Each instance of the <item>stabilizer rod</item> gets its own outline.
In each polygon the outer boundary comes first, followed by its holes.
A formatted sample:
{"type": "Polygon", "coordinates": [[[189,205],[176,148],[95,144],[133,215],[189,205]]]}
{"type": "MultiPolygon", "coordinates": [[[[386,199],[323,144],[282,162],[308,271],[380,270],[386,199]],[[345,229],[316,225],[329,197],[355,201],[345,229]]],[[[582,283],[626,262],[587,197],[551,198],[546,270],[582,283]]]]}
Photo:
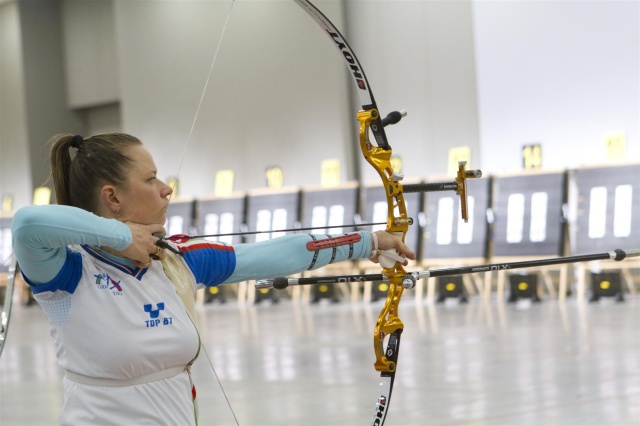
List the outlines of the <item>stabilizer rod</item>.
{"type": "MultiPolygon", "coordinates": [[[[534,260],[459,267],[409,272],[402,283],[405,288],[414,288],[416,280],[432,277],[459,275],[491,271],[508,270],[551,265],[601,260],[608,260],[621,261],[627,258],[640,256],[640,249],[625,250],[617,249],[611,252],[534,260]]],[[[383,273],[375,274],[361,274],[300,278],[290,278],[282,277],[273,279],[257,281],[255,287],[259,289],[266,289],[270,288],[283,289],[291,285],[332,284],[344,282],[386,281],[387,277],[383,273]]]]}

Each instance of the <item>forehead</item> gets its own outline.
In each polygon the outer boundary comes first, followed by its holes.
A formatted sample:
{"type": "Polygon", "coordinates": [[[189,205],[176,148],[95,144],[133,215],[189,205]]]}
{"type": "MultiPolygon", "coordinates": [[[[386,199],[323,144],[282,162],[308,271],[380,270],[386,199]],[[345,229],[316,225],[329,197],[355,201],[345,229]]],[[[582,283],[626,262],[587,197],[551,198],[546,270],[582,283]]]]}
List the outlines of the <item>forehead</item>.
{"type": "Polygon", "coordinates": [[[149,152],[144,146],[140,145],[136,145],[129,148],[127,153],[133,162],[133,170],[140,173],[155,172],[156,170],[156,166],[152,156],[149,152]]]}

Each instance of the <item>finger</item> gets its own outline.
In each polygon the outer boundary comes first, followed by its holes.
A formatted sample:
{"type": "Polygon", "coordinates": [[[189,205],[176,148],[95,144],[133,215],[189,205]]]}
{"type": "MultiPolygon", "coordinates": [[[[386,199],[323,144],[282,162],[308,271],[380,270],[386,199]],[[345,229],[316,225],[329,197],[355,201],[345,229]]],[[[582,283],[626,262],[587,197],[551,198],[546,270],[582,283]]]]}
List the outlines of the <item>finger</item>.
{"type": "Polygon", "coordinates": [[[152,264],[152,260],[150,257],[149,260],[147,263],[143,263],[143,262],[137,260],[133,260],[134,265],[135,265],[139,268],[147,268],[151,266],[152,264]]]}
{"type": "Polygon", "coordinates": [[[156,250],[157,251],[149,255],[154,260],[160,260],[161,258],[162,252],[162,248],[158,245],[157,244],[156,250]]]}
{"type": "Polygon", "coordinates": [[[399,247],[397,246],[396,248],[403,256],[409,258],[407,259],[415,260],[416,255],[414,251],[412,250],[405,244],[401,241],[399,241],[399,247]]]}
{"type": "Polygon", "coordinates": [[[403,252],[405,257],[406,257],[409,259],[414,260],[416,259],[416,255],[415,252],[406,246],[405,245],[405,249],[403,252]]]}
{"type": "Polygon", "coordinates": [[[164,260],[167,256],[166,250],[163,248],[159,246],[154,256],[158,258],[154,260],[164,260]]]}
{"type": "Polygon", "coordinates": [[[415,260],[415,254],[401,239],[394,236],[392,236],[392,240],[393,248],[394,249],[401,255],[412,260],[415,260]]]}

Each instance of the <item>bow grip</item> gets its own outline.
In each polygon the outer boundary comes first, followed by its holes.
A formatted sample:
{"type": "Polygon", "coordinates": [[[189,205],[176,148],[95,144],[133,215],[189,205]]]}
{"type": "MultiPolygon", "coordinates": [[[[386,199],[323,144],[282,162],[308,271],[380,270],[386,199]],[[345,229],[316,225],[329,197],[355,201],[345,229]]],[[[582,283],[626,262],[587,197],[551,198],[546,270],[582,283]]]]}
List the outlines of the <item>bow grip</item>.
{"type": "MultiPolygon", "coordinates": [[[[381,266],[386,269],[390,269],[395,267],[399,253],[394,249],[390,249],[386,250],[381,250],[379,255],[378,260],[381,266]],[[383,253],[388,253],[392,255],[386,255],[383,253]]],[[[390,232],[390,234],[394,235],[401,239],[403,236],[403,232],[390,232]]]]}

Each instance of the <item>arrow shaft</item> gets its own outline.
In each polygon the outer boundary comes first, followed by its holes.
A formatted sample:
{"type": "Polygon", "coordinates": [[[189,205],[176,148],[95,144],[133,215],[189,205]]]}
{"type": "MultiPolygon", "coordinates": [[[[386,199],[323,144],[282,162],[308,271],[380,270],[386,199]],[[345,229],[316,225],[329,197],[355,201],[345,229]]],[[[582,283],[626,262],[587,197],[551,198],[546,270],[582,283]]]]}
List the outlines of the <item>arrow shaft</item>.
{"type": "MultiPolygon", "coordinates": [[[[554,258],[491,264],[429,270],[423,271],[410,272],[407,274],[415,279],[459,275],[494,271],[520,269],[525,268],[600,260],[608,260],[621,261],[627,258],[640,256],[640,249],[626,250],[618,249],[612,252],[571,256],[554,258]]],[[[383,274],[356,274],[352,275],[345,275],[298,278],[291,279],[283,278],[277,278],[273,280],[263,280],[256,283],[256,288],[274,288],[281,289],[291,285],[331,284],[345,282],[387,281],[389,279],[383,274]]]]}

